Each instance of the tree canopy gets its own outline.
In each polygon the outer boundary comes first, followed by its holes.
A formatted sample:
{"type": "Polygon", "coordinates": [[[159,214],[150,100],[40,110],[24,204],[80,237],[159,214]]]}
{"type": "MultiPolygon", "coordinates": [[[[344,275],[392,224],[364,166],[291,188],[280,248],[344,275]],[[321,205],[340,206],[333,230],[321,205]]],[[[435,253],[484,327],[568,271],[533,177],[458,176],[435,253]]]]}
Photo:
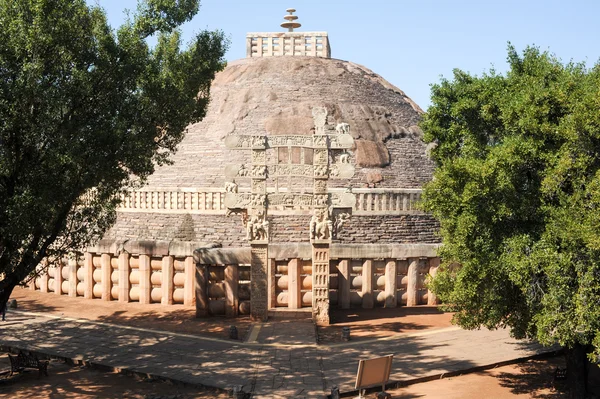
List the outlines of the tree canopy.
{"type": "Polygon", "coordinates": [[[225,65],[224,56],[228,43],[221,31],[200,31],[184,49],[177,27],[198,13],[199,0],[141,0],[137,11],[118,29],[110,28],[102,8],[87,5],[84,0],[0,0],[0,306],[5,303],[15,285],[32,273],[41,260],[66,248],[78,249],[99,238],[114,221],[118,194],[125,187],[144,180],[158,165],[165,163],[183,137],[188,124],[199,121],[205,114],[212,79],[225,65]],[[150,47],[147,38],[153,34],[157,43],[150,47]]]}
{"type": "Polygon", "coordinates": [[[424,188],[424,207],[440,220],[443,245],[441,249],[442,267],[431,286],[442,300],[456,310],[455,321],[464,328],[509,327],[515,336],[533,338],[546,345],[557,343],[571,350],[578,349],[600,356],[600,64],[588,69],[584,64],[563,63],[553,55],[533,47],[526,48],[521,55],[510,45],[508,52],[509,71],[503,75],[492,70],[477,77],[457,69],[452,79],[432,85],[432,103],[422,123],[426,141],[437,144],[431,154],[437,166],[433,181],[424,188]]]}

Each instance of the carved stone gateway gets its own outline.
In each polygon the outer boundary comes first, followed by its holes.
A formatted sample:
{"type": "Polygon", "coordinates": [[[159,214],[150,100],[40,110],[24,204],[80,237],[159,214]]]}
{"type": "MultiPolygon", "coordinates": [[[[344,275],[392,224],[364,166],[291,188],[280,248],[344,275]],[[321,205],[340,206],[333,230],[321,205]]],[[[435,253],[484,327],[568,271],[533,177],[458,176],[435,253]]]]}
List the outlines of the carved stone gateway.
{"type": "Polygon", "coordinates": [[[355,142],[349,133],[350,125],[338,122],[337,126],[327,125],[327,109],[323,107],[313,107],[313,115],[315,127],[313,136],[298,135],[270,136],[265,135],[229,136],[225,137],[225,144],[229,149],[251,151],[250,164],[227,165],[224,173],[231,181],[226,184],[225,203],[227,214],[236,213],[248,214],[244,220],[247,238],[251,246],[251,315],[253,319],[266,320],[268,309],[269,277],[267,273],[269,230],[268,207],[291,213],[313,211],[308,231],[313,248],[312,255],[312,298],[313,319],[320,323],[329,324],[329,250],[332,238],[350,216],[355,203],[355,197],[352,191],[328,193],[328,179],[345,179],[354,176],[354,167],[351,163],[349,150],[355,142]],[[250,192],[240,192],[235,181],[241,178],[251,178],[250,192]],[[312,187],[298,187],[291,185],[292,178],[303,178],[311,181],[312,187]],[[339,212],[334,222],[332,212],[334,208],[343,208],[351,211],[339,212]],[[287,163],[283,161],[279,148],[287,152],[287,163]],[[292,160],[293,151],[300,154],[300,162],[292,160]],[[267,181],[275,181],[275,187],[267,190],[267,181]],[[277,152],[275,156],[267,157],[267,151],[277,152]],[[289,187],[283,188],[279,182],[287,182],[289,187]],[[305,156],[310,150],[312,157],[305,156]],[[335,158],[339,162],[332,163],[335,158]]]}

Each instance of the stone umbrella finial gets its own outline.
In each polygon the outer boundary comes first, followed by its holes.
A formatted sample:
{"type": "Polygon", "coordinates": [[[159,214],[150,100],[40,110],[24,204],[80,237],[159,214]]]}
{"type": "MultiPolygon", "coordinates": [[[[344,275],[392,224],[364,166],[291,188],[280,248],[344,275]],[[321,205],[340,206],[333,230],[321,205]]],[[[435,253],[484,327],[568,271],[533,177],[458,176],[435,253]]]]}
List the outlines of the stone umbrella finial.
{"type": "Polygon", "coordinates": [[[292,14],[297,11],[293,8],[289,8],[285,10],[290,14],[284,16],[285,22],[281,23],[280,27],[287,28],[289,32],[293,32],[294,28],[298,28],[302,26],[299,22],[295,22],[298,18],[297,16],[292,14]]]}

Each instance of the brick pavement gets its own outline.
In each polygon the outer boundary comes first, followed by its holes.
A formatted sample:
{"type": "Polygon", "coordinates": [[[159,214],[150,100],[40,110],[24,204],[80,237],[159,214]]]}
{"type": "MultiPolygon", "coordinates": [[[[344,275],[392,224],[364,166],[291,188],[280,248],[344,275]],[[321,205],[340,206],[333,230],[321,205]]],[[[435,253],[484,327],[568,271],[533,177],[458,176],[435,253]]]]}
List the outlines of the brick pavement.
{"type": "Polygon", "coordinates": [[[13,312],[0,331],[0,344],[7,346],[85,361],[117,369],[123,369],[187,383],[228,389],[238,385],[257,398],[306,398],[323,397],[335,385],[343,392],[353,390],[358,359],[394,354],[391,381],[408,381],[476,367],[487,366],[533,355],[543,350],[539,345],[522,342],[510,338],[505,330],[464,331],[454,327],[409,334],[401,334],[389,338],[345,343],[326,346],[315,344],[315,329],[310,321],[280,321],[256,325],[251,342],[232,341],[152,330],[24,312],[13,312]]]}

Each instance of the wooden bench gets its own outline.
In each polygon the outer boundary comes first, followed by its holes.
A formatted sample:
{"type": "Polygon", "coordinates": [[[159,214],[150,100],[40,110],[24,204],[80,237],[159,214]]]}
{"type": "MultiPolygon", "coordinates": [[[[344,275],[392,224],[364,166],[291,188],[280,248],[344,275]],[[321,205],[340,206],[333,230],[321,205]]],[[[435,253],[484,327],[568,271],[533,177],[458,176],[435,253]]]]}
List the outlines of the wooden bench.
{"type": "Polygon", "coordinates": [[[11,371],[10,375],[12,376],[14,372],[20,372],[27,368],[38,369],[40,378],[43,374],[48,376],[47,368],[50,361],[39,360],[35,355],[27,355],[21,352],[16,356],[8,355],[10,360],[11,366],[11,371]]]}

